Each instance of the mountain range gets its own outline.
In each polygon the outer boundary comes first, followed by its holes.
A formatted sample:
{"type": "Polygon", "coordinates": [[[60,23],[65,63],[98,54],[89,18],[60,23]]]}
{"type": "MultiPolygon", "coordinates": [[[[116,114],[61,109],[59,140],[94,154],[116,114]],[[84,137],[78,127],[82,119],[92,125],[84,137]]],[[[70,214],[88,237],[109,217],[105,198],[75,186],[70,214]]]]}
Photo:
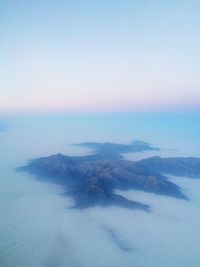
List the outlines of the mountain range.
{"type": "MultiPolygon", "coordinates": [[[[166,174],[171,174],[179,176],[195,177],[196,178],[200,177],[200,158],[189,157],[187,158],[182,157],[172,158],[162,158],[157,156],[134,162],[126,160],[118,153],[114,153],[114,151],[124,151],[124,145],[118,145],[110,143],[84,143],[84,146],[90,146],[99,151],[99,153],[84,156],[72,157],[61,154],[60,153],[46,157],[37,158],[32,160],[25,166],[18,168],[19,171],[26,171],[35,175],[38,179],[63,185],[65,189],[65,193],[74,199],[74,208],[78,208],[82,209],[97,205],[102,206],[114,205],[134,209],[141,209],[146,211],[150,211],[150,207],[145,204],[129,200],[115,193],[115,189],[127,190],[132,189],[188,200],[187,196],[182,192],[180,187],[168,180],[166,174]],[[112,153],[108,153],[108,147],[113,146],[112,153]]],[[[139,149],[145,149],[149,150],[147,143],[137,143],[139,149]]],[[[136,143],[130,145],[136,148],[136,143]]]]}

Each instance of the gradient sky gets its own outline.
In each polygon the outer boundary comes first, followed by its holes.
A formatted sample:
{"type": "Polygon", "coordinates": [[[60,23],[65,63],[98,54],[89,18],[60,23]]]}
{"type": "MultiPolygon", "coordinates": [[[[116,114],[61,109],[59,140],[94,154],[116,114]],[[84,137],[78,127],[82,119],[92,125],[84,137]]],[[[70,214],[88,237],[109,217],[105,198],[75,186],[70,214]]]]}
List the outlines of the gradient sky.
{"type": "Polygon", "coordinates": [[[0,0],[0,112],[32,112],[67,111],[118,111],[191,110],[200,109],[200,0],[169,0],[163,1],[157,0],[81,0],[72,1],[46,0],[0,0]]]}

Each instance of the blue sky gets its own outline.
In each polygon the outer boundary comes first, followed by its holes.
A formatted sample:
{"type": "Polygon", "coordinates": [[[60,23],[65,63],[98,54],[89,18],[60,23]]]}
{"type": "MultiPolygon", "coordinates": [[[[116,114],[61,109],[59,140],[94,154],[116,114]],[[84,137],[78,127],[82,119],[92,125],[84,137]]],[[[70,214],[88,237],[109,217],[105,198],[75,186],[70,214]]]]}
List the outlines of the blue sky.
{"type": "Polygon", "coordinates": [[[200,108],[200,78],[199,74],[200,64],[200,19],[199,15],[200,1],[150,1],[130,1],[126,0],[98,1],[9,1],[1,0],[0,6],[0,112],[20,112],[89,111],[150,111],[195,110],[200,108]]]}

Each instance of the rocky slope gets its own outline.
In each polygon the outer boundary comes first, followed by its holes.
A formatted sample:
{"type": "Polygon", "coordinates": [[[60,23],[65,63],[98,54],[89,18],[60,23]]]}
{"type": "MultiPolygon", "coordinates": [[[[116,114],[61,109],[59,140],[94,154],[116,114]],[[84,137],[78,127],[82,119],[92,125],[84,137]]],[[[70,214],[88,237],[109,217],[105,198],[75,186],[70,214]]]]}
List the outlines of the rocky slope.
{"type": "Polygon", "coordinates": [[[19,168],[20,171],[27,171],[35,175],[40,179],[51,181],[55,183],[61,184],[66,188],[66,193],[73,197],[75,203],[75,207],[80,208],[85,208],[96,205],[105,206],[112,205],[116,205],[129,208],[137,208],[148,211],[150,206],[129,200],[114,193],[114,189],[122,189],[120,190],[134,189],[184,199],[188,198],[182,193],[180,188],[172,182],[168,181],[166,177],[160,174],[164,172],[179,175],[200,175],[200,158],[165,158],[155,157],[135,162],[124,160],[118,155],[114,155],[109,159],[110,155],[92,155],[80,157],[71,157],[60,154],[50,156],[36,159],[29,162],[27,166],[19,168]]]}
{"type": "Polygon", "coordinates": [[[163,158],[156,156],[157,157],[153,157],[142,160],[138,162],[137,161],[137,166],[147,170],[149,170],[161,173],[172,174],[178,176],[183,176],[196,178],[200,177],[200,158],[190,157],[183,157],[167,158],[163,158]]]}

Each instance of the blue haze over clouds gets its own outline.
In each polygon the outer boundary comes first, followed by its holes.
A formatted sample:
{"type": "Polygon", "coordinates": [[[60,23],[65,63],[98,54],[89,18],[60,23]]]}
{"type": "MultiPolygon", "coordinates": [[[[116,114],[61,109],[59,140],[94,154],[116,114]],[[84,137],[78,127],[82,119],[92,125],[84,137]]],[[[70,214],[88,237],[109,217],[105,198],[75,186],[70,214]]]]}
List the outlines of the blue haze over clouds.
{"type": "MultiPolygon", "coordinates": [[[[178,114],[146,114],[130,114],[78,115],[73,114],[40,116],[1,117],[0,123],[10,125],[7,131],[0,131],[0,206],[1,210],[0,227],[0,267],[9,267],[94,267],[112,266],[137,267],[186,267],[190,266],[198,267],[200,259],[199,253],[200,185],[200,180],[177,177],[169,177],[176,183],[181,186],[183,191],[191,198],[189,202],[168,197],[145,193],[132,190],[120,193],[128,198],[150,204],[153,210],[150,214],[145,212],[114,207],[102,208],[90,208],[83,211],[68,209],[73,202],[70,198],[62,196],[62,187],[37,181],[30,175],[23,173],[16,173],[15,168],[24,164],[28,159],[60,152],[69,155],[83,155],[90,151],[70,146],[70,144],[85,141],[107,141],[127,143],[136,138],[152,143],[163,148],[160,155],[173,156],[200,156],[199,146],[200,126],[198,113],[178,114]],[[132,249],[129,251],[124,251],[118,246],[119,241],[124,246],[132,249]],[[115,239],[108,231],[104,229],[112,229],[115,235],[115,239]]],[[[144,153],[137,153],[137,155],[131,154],[126,157],[133,159],[148,156],[144,153]]]]}

